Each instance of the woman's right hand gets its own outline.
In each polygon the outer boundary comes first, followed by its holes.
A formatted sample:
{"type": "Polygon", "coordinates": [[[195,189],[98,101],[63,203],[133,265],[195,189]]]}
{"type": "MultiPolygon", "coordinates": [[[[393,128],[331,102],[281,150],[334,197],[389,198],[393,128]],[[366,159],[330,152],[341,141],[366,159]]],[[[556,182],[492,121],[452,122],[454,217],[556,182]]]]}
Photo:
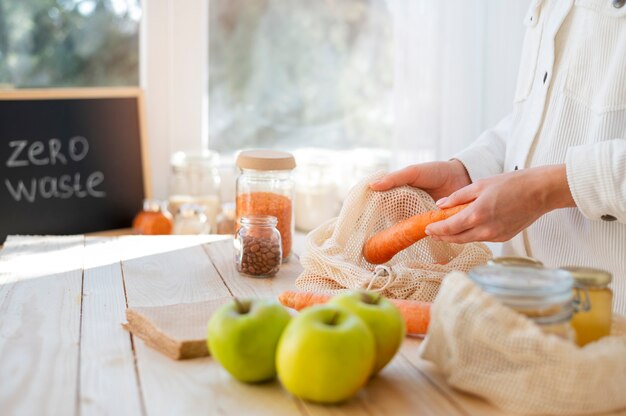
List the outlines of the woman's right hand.
{"type": "Polygon", "coordinates": [[[459,189],[471,184],[471,180],[463,164],[458,159],[445,162],[432,162],[414,165],[409,166],[403,169],[388,174],[379,180],[369,184],[370,188],[375,191],[385,191],[400,186],[407,185],[421,189],[429,193],[435,201],[448,196],[459,189]]]}

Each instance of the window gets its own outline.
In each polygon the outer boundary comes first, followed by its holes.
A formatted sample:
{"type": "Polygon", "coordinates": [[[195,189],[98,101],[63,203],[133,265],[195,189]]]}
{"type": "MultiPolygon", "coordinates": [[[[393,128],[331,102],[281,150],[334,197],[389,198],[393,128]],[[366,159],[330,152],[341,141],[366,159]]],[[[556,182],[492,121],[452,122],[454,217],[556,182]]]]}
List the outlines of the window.
{"type": "Polygon", "coordinates": [[[222,153],[228,153],[244,148],[257,147],[293,150],[302,147],[318,147],[330,149],[347,149],[356,147],[387,148],[392,126],[391,94],[393,81],[392,30],[390,14],[385,1],[375,0],[312,1],[306,0],[271,0],[250,2],[245,0],[210,0],[209,15],[209,135],[210,147],[222,153]]]}
{"type": "Polygon", "coordinates": [[[5,87],[62,87],[139,85],[139,23],[141,16],[140,0],[30,0],[26,1],[0,0],[0,86],[5,87]]]}

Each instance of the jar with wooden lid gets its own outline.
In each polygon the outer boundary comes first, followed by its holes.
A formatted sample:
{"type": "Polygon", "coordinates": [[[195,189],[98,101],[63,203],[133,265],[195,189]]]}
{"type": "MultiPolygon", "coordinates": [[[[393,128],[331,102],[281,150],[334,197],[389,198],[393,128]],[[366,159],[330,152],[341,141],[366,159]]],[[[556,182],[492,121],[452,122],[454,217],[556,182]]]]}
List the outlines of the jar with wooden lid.
{"type": "Polygon", "coordinates": [[[242,216],[252,216],[267,215],[275,217],[277,221],[276,228],[280,233],[282,244],[282,261],[287,261],[290,255],[292,246],[292,238],[294,231],[294,183],[291,174],[296,165],[294,157],[290,153],[266,150],[242,151],[237,158],[236,164],[240,171],[236,184],[236,209],[237,223],[241,224],[242,216]]]}
{"type": "Polygon", "coordinates": [[[570,323],[575,310],[574,306],[573,279],[569,273],[562,270],[520,266],[512,266],[492,265],[478,267],[471,270],[469,276],[482,289],[496,298],[503,304],[530,319],[539,326],[544,333],[553,334],[570,341],[574,342],[576,335],[570,323]]]}
{"type": "Polygon", "coordinates": [[[577,334],[577,343],[582,346],[606,336],[610,335],[612,316],[612,290],[608,287],[612,280],[612,276],[609,272],[597,269],[581,267],[564,267],[563,269],[571,274],[578,290],[578,295],[581,299],[581,304],[585,302],[584,296],[588,296],[589,305],[586,311],[584,307],[577,313],[573,317],[572,324],[577,334]]]}

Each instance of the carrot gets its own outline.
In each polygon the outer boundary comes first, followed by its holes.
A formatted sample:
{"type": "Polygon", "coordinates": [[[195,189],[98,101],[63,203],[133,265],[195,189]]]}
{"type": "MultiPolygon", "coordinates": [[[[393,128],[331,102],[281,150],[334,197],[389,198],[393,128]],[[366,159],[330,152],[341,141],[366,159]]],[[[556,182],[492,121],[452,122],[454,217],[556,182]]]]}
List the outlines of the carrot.
{"type": "MultiPolygon", "coordinates": [[[[411,300],[389,299],[400,311],[405,321],[408,334],[426,334],[429,325],[431,304],[427,302],[423,302],[411,300]]],[[[331,299],[332,295],[328,294],[308,292],[285,291],[279,295],[279,302],[287,307],[295,309],[299,311],[307,307],[325,303],[331,299]]]]}
{"type": "Polygon", "coordinates": [[[283,291],[279,296],[279,302],[285,306],[299,311],[309,306],[320,304],[324,304],[332,298],[332,295],[328,294],[312,292],[283,291]]]}
{"type": "Polygon", "coordinates": [[[385,263],[392,259],[397,253],[405,249],[426,236],[425,229],[429,224],[447,219],[467,207],[470,204],[464,204],[449,208],[429,211],[413,216],[402,221],[385,230],[377,233],[368,240],[364,246],[362,253],[364,257],[369,263],[376,264],[380,264],[385,263]]]}

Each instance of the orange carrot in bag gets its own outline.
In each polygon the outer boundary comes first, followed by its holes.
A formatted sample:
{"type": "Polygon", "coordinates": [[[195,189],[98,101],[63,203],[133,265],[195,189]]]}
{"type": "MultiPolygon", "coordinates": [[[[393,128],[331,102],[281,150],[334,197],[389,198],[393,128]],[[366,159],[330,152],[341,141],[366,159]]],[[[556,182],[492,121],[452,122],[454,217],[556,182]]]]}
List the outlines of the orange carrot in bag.
{"type": "Polygon", "coordinates": [[[299,311],[309,306],[323,304],[329,301],[332,297],[332,295],[323,293],[289,291],[289,290],[281,293],[278,298],[280,303],[285,306],[299,311]]]}
{"type": "Polygon", "coordinates": [[[429,211],[413,216],[402,221],[385,230],[379,232],[370,238],[366,243],[363,248],[362,254],[369,263],[376,264],[380,264],[385,263],[392,259],[396,254],[405,249],[426,236],[425,229],[430,224],[447,219],[469,206],[469,204],[462,204],[454,207],[429,211]]]}
{"type": "MultiPolygon", "coordinates": [[[[411,300],[389,299],[399,310],[405,321],[408,334],[425,334],[428,328],[430,317],[431,304],[427,302],[423,302],[411,300]]],[[[325,303],[331,299],[332,295],[323,293],[309,292],[285,291],[279,295],[279,302],[287,307],[298,310],[311,306],[325,303]]]]}

